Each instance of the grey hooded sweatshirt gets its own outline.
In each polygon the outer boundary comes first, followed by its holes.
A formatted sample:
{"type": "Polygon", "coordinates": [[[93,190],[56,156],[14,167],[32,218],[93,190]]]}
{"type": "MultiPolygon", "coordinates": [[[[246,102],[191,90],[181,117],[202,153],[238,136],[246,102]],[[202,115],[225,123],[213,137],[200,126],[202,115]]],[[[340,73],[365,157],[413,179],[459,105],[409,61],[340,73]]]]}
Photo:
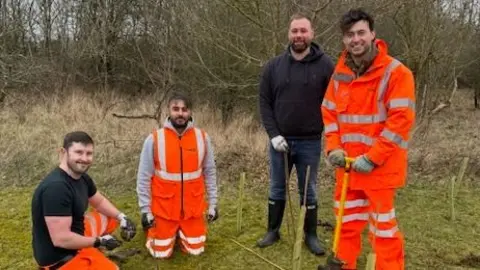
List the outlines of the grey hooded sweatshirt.
{"type": "MultiPolygon", "coordinates": [[[[153,141],[153,134],[151,134],[145,139],[140,157],[137,176],[137,188],[138,202],[141,213],[151,213],[150,204],[151,206],[151,179],[155,171],[153,158],[154,154],[153,141]]],[[[206,149],[207,149],[205,158],[203,162],[203,171],[208,199],[210,213],[217,205],[217,195],[216,166],[215,162],[213,145],[212,145],[211,140],[208,134],[205,134],[206,142],[206,149]]],[[[164,128],[170,129],[176,131],[168,118],[164,123],[164,128]]],[[[183,133],[178,135],[182,135],[186,131],[194,127],[193,121],[189,121],[188,124],[183,133]]]]}

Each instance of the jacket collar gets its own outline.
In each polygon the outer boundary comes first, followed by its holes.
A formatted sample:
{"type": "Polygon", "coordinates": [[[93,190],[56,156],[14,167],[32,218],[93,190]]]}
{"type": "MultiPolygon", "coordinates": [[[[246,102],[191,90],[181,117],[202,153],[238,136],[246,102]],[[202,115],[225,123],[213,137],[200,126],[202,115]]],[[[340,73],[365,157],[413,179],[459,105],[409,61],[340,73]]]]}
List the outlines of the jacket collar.
{"type": "MultiPolygon", "coordinates": [[[[387,44],[384,40],[380,39],[375,39],[374,44],[376,46],[377,52],[376,56],[374,57],[373,61],[367,71],[372,71],[379,68],[383,67],[383,66],[388,64],[389,60],[388,53],[388,48],[387,44]]],[[[354,73],[354,71],[345,64],[346,60],[348,56],[348,52],[345,48],[341,53],[339,61],[340,67],[343,71],[347,70],[351,72],[354,73]]]]}
{"type": "Polygon", "coordinates": [[[350,53],[347,53],[345,61],[345,65],[347,66],[355,73],[359,76],[363,75],[371,65],[373,61],[377,55],[378,51],[377,46],[372,41],[372,44],[367,52],[361,57],[360,62],[357,66],[357,64],[350,53]]]}
{"type": "Polygon", "coordinates": [[[192,117],[187,123],[187,125],[186,127],[181,134],[179,133],[178,132],[171,122],[170,119],[170,117],[167,117],[164,122],[163,126],[165,129],[169,129],[173,131],[178,135],[180,136],[184,135],[187,131],[194,128],[194,121],[192,117]]]}

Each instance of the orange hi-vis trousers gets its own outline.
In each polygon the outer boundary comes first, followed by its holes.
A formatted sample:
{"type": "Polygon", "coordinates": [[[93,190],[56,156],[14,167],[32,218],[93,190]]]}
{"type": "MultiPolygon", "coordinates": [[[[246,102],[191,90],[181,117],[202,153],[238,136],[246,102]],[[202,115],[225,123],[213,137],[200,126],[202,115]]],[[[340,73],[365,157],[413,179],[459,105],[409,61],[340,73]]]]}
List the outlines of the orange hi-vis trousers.
{"type": "MultiPolygon", "coordinates": [[[[361,252],[361,234],[367,224],[369,228],[368,238],[376,255],[376,270],[404,270],[404,241],[403,234],[400,232],[395,215],[394,203],[395,189],[365,190],[348,190],[347,192],[338,247],[338,257],[346,263],[342,269],[356,269],[356,261],[361,252]]],[[[335,206],[333,210],[337,216],[341,194],[341,185],[337,185],[335,192],[335,206]]]]}
{"type": "Polygon", "coordinates": [[[146,246],[153,258],[168,258],[172,255],[177,237],[178,234],[182,251],[188,254],[195,255],[199,255],[204,252],[206,237],[206,226],[204,217],[198,218],[192,218],[184,220],[175,221],[169,220],[156,216],[155,219],[155,225],[147,231],[147,237],[146,246]]]}
{"type": "MultiPolygon", "coordinates": [[[[91,247],[82,249],[69,261],[58,269],[61,270],[116,270],[120,268],[117,265],[106,257],[101,251],[96,248],[91,247]]],[[[95,237],[113,233],[117,228],[119,224],[115,218],[110,218],[103,215],[94,210],[87,213],[86,212],[84,222],[85,229],[84,236],[91,236],[95,237]]],[[[47,267],[41,267],[46,270],[51,268],[47,267]]]]}

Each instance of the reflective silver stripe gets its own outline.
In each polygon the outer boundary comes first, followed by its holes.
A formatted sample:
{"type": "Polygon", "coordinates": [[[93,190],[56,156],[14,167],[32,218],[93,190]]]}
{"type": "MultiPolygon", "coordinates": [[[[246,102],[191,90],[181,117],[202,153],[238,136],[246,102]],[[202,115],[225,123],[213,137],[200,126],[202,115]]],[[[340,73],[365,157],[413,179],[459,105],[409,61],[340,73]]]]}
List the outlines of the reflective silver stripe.
{"type": "Polygon", "coordinates": [[[322,104],[322,106],[330,110],[335,110],[336,108],[336,104],[333,102],[326,99],[323,99],[322,104]]]}
{"type": "Polygon", "coordinates": [[[325,126],[324,132],[327,133],[334,132],[338,131],[338,125],[335,123],[331,123],[333,124],[329,124],[325,126]]]}
{"type": "MultiPolygon", "coordinates": [[[[369,219],[369,214],[367,213],[356,213],[354,214],[344,215],[342,219],[342,223],[344,223],[354,221],[368,221],[369,219]]],[[[395,218],[395,210],[393,209],[387,213],[380,214],[376,213],[370,213],[370,215],[373,219],[378,221],[379,222],[388,222],[395,218]]]]}
{"type": "Polygon", "coordinates": [[[386,91],[391,74],[392,71],[402,63],[396,59],[392,59],[394,60],[388,65],[382,78],[379,85],[378,91],[377,101],[378,113],[371,115],[359,115],[339,114],[338,116],[339,122],[345,123],[356,124],[368,124],[384,122],[387,117],[387,113],[386,108],[383,102],[383,98],[386,91]]]}
{"type": "Polygon", "coordinates": [[[341,73],[335,73],[332,75],[332,79],[337,80],[335,81],[340,81],[348,83],[352,81],[353,81],[354,78],[355,77],[349,74],[341,73]]]}
{"type": "Polygon", "coordinates": [[[368,213],[354,213],[356,214],[344,215],[342,218],[342,223],[345,223],[353,221],[367,221],[369,218],[368,213]]]}
{"type": "Polygon", "coordinates": [[[338,118],[339,122],[343,123],[358,124],[369,124],[382,122],[386,120],[386,113],[380,113],[382,114],[368,115],[355,115],[343,114],[339,114],[338,118]]]}
{"type": "Polygon", "coordinates": [[[341,137],[341,142],[344,143],[357,143],[355,142],[363,143],[367,145],[371,146],[374,144],[374,140],[373,138],[363,134],[354,133],[350,133],[348,134],[343,134],[341,137]]]}
{"type": "Polygon", "coordinates": [[[100,235],[104,235],[106,232],[107,227],[108,223],[108,219],[105,215],[101,214],[98,215],[100,215],[101,223],[101,228],[99,233],[100,235]]]}
{"type": "Polygon", "coordinates": [[[203,246],[199,248],[192,248],[185,245],[183,245],[186,250],[189,254],[195,255],[199,255],[204,252],[204,248],[203,246]]]}
{"type": "Polygon", "coordinates": [[[415,104],[411,99],[407,98],[393,98],[392,100],[391,98],[387,105],[387,108],[391,109],[398,108],[408,108],[414,111],[415,111],[415,104]]]}
{"type": "Polygon", "coordinates": [[[408,142],[403,140],[403,138],[399,135],[385,128],[381,133],[380,135],[389,140],[400,146],[402,148],[407,149],[408,147],[408,142]]]}
{"type": "MultiPolygon", "coordinates": [[[[364,199],[359,199],[355,200],[351,200],[345,201],[345,203],[344,208],[347,209],[359,207],[364,207],[369,206],[369,204],[368,200],[364,199]]],[[[339,201],[335,201],[335,208],[339,208],[340,204],[340,202],[339,201]]]]}
{"type": "Polygon", "coordinates": [[[378,113],[380,121],[378,122],[382,122],[386,120],[387,116],[387,112],[386,107],[383,100],[385,92],[388,87],[388,85],[391,74],[392,71],[402,63],[396,59],[392,59],[394,60],[388,65],[382,78],[378,89],[378,97],[377,103],[378,113]]]}
{"type": "Polygon", "coordinates": [[[187,243],[192,245],[204,243],[206,240],[206,236],[204,235],[202,235],[198,237],[186,237],[181,230],[179,230],[179,234],[180,238],[187,242],[187,243]]]}
{"type": "Polygon", "coordinates": [[[198,162],[198,166],[201,167],[202,162],[203,164],[203,160],[205,153],[205,148],[206,148],[202,133],[200,129],[194,128],[196,139],[197,144],[198,162]]]}
{"type": "Polygon", "coordinates": [[[150,247],[148,247],[148,249],[153,258],[165,258],[169,257],[172,252],[173,252],[173,248],[170,248],[165,251],[158,251],[154,250],[150,247]]]}
{"type": "Polygon", "coordinates": [[[161,170],[165,170],[166,166],[166,159],[165,140],[165,129],[163,128],[159,130],[158,135],[158,143],[157,141],[158,149],[158,153],[159,157],[158,157],[160,165],[161,170]]]}
{"type": "Polygon", "coordinates": [[[175,237],[171,237],[173,238],[161,239],[156,239],[148,238],[145,245],[151,255],[155,258],[164,258],[168,257],[172,254],[173,250],[175,237]],[[164,251],[158,251],[153,248],[154,246],[159,247],[171,247],[164,251]]]}
{"type": "MultiPolygon", "coordinates": [[[[346,133],[348,134],[343,134],[341,137],[341,143],[362,143],[371,146],[373,146],[375,139],[369,136],[363,134],[353,133],[346,133]]],[[[380,135],[389,140],[400,146],[402,148],[407,149],[408,147],[408,142],[404,141],[401,136],[395,133],[394,133],[387,129],[384,129],[381,133],[380,135]]]]}
{"type": "Polygon", "coordinates": [[[377,229],[371,224],[369,224],[369,231],[374,234],[375,234],[375,236],[382,238],[393,238],[396,232],[398,232],[398,226],[393,227],[392,229],[386,230],[381,230],[377,229]]]}
{"type": "Polygon", "coordinates": [[[334,92],[336,93],[338,90],[339,86],[339,82],[336,80],[334,80],[334,92]]]}
{"type": "Polygon", "coordinates": [[[153,246],[161,246],[166,247],[173,244],[173,242],[175,239],[175,237],[171,237],[173,238],[159,239],[150,239],[153,246]]]}
{"type": "MultiPolygon", "coordinates": [[[[160,166],[160,170],[155,170],[155,174],[161,178],[165,180],[176,181],[182,181],[182,173],[171,173],[166,171],[166,149],[165,132],[165,128],[163,128],[158,130],[158,142],[157,140],[158,157],[160,166]]],[[[195,133],[196,141],[197,145],[198,163],[198,169],[194,171],[188,172],[183,172],[183,180],[185,181],[198,179],[203,174],[202,165],[203,161],[206,151],[206,146],[203,135],[201,130],[197,128],[193,128],[195,133]]]]}
{"type": "Polygon", "coordinates": [[[383,214],[375,213],[371,213],[372,218],[377,221],[380,222],[388,222],[395,218],[396,217],[395,213],[395,209],[391,209],[388,213],[381,213],[383,214]]]}
{"type": "Polygon", "coordinates": [[[95,237],[100,236],[97,230],[97,224],[95,218],[89,213],[88,212],[85,216],[88,220],[90,224],[92,237],[95,237]]]}
{"type": "Polygon", "coordinates": [[[378,89],[378,101],[381,102],[383,101],[384,95],[388,86],[388,84],[391,74],[392,71],[402,63],[396,59],[392,59],[394,60],[388,65],[382,78],[378,89]]]}
{"type": "MultiPolygon", "coordinates": [[[[182,179],[182,173],[169,173],[165,171],[162,170],[158,171],[156,169],[155,173],[156,175],[165,180],[174,181],[181,181],[182,179]]],[[[186,181],[198,179],[202,174],[203,170],[199,169],[193,172],[184,172],[183,175],[183,181],[186,181]]]]}

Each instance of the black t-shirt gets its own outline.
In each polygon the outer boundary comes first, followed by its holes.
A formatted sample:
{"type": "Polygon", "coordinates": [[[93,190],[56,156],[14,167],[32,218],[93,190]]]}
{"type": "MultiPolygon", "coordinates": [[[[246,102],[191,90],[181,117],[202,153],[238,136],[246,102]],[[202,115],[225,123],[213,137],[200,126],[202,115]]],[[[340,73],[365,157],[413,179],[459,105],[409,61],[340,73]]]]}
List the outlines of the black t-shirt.
{"type": "Polygon", "coordinates": [[[64,249],[53,245],[44,217],[47,216],[72,216],[71,231],[84,236],[84,214],[88,207],[88,199],[96,193],[97,189],[92,179],[86,173],[79,179],[74,179],[65,172],[61,168],[57,167],[46,176],[38,186],[35,191],[33,196],[31,205],[32,225],[32,244],[35,259],[40,266],[46,266],[54,263],[60,260],[64,257],[70,254],[76,254],[77,250],[64,249]]]}

